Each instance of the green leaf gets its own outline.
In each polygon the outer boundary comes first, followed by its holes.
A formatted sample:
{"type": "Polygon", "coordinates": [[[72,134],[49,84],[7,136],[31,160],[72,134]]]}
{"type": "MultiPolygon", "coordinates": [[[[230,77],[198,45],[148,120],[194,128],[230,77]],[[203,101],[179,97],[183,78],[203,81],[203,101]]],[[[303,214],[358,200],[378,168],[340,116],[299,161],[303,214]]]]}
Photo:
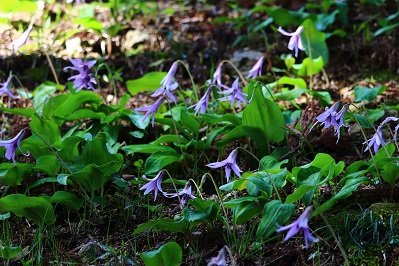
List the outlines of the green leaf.
{"type": "Polygon", "coordinates": [[[342,187],[340,191],[331,198],[325,202],[321,205],[314,211],[312,216],[316,216],[330,209],[338,200],[346,198],[350,196],[357,188],[360,184],[363,184],[369,182],[368,178],[366,177],[357,177],[359,178],[355,178],[347,179],[344,186],[342,187]]]}
{"type": "Polygon", "coordinates": [[[140,256],[146,266],[179,266],[182,262],[182,250],[180,246],[174,241],[170,241],[159,248],[153,251],[141,253],[140,256]]]}
{"type": "Polygon", "coordinates": [[[42,110],[45,104],[57,90],[58,89],[62,89],[63,87],[52,82],[45,82],[36,87],[32,93],[33,97],[33,106],[35,110],[37,113],[41,113],[42,110]]]}
{"type": "Polygon", "coordinates": [[[284,125],[284,118],[282,113],[278,105],[272,101],[264,97],[261,88],[257,85],[253,90],[251,95],[252,99],[251,103],[244,109],[242,122],[243,126],[248,126],[253,128],[257,128],[261,130],[266,138],[270,141],[279,142],[283,140],[285,132],[284,125]]]}
{"type": "Polygon", "coordinates": [[[57,191],[52,195],[50,199],[51,203],[59,203],[64,205],[70,208],[75,210],[79,210],[82,207],[83,203],[83,199],[82,199],[78,197],[74,194],[70,192],[64,191],[57,191]]]}
{"type": "Polygon", "coordinates": [[[286,223],[290,218],[295,208],[295,204],[285,204],[277,200],[272,200],[265,205],[263,211],[261,220],[258,226],[256,234],[256,238],[258,241],[267,239],[269,236],[277,230],[278,225],[282,225],[286,223]]]}
{"type": "Polygon", "coordinates": [[[314,23],[311,19],[306,19],[302,24],[304,29],[301,35],[301,39],[304,47],[306,49],[306,53],[310,58],[310,56],[314,59],[321,57],[323,58],[323,63],[327,64],[329,60],[329,53],[327,45],[325,40],[326,38],[326,34],[317,30],[314,23]],[[310,46],[311,51],[308,50],[310,46]]]}
{"type": "Polygon", "coordinates": [[[381,174],[381,176],[384,180],[386,182],[392,185],[396,182],[399,176],[399,165],[396,163],[392,163],[389,163],[383,166],[383,170],[381,174]]]}
{"type": "Polygon", "coordinates": [[[28,117],[32,117],[35,113],[34,109],[30,108],[9,108],[1,106],[0,105],[0,109],[1,111],[9,113],[23,116],[28,117]]]}
{"type": "Polygon", "coordinates": [[[53,207],[48,200],[42,197],[30,197],[20,194],[12,194],[7,196],[0,199],[0,210],[2,211],[15,213],[14,214],[19,217],[25,217],[40,225],[40,224],[44,223],[49,224],[54,224],[55,220],[56,220],[53,207]]]}
{"type": "Polygon", "coordinates": [[[154,152],[174,153],[176,153],[176,151],[172,148],[168,146],[156,144],[138,144],[136,145],[128,145],[121,148],[124,151],[128,154],[140,153],[151,154],[156,153],[154,152]]]}
{"type": "Polygon", "coordinates": [[[16,257],[20,254],[22,253],[22,248],[19,246],[14,247],[12,246],[6,246],[0,245],[0,258],[2,258],[6,260],[10,260],[16,257]]]}
{"type": "Polygon", "coordinates": [[[142,77],[138,79],[132,80],[127,81],[126,84],[128,90],[131,95],[133,96],[141,92],[149,91],[153,91],[160,87],[160,83],[163,78],[165,77],[166,73],[167,72],[151,72],[146,74],[142,77]]]}
{"type": "Polygon", "coordinates": [[[82,18],[77,18],[73,19],[74,24],[84,26],[85,28],[92,29],[96,31],[101,31],[104,27],[102,23],[95,18],[91,17],[80,17],[82,18]]]}
{"type": "Polygon", "coordinates": [[[67,183],[68,175],[66,174],[59,174],[57,177],[57,182],[62,185],[67,185],[67,183]]]}
{"type": "Polygon", "coordinates": [[[149,175],[152,174],[156,173],[163,169],[167,166],[174,163],[179,162],[182,160],[181,156],[175,152],[173,153],[155,152],[149,157],[147,159],[145,163],[145,174],[149,175]]]}
{"type": "Polygon", "coordinates": [[[277,84],[282,85],[290,85],[294,86],[298,88],[306,89],[307,87],[307,85],[304,79],[300,78],[295,78],[284,76],[285,77],[281,77],[277,82],[277,84]]]}
{"type": "Polygon", "coordinates": [[[35,170],[44,172],[50,176],[55,176],[58,172],[61,166],[56,156],[54,155],[45,155],[38,157],[36,161],[36,165],[34,168],[35,170]]]}
{"type": "Polygon", "coordinates": [[[12,187],[19,185],[20,185],[23,180],[32,173],[32,165],[28,164],[22,164],[18,163],[15,165],[12,163],[2,163],[4,164],[0,164],[0,184],[12,187]]]}
{"type": "Polygon", "coordinates": [[[141,224],[135,229],[133,233],[134,235],[154,230],[161,231],[165,231],[174,233],[181,232],[185,232],[187,227],[187,225],[184,220],[185,219],[181,218],[177,220],[169,218],[160,218],[160,219],[148,221],[148,222],[141,224]]]}
{"type": "Polygon", "coordinates": [[[309,57],[304,59],[301,64],[295,64],[294,63],[293,68],[296,74],[300,76],[309,76],[314,75],[320,72],[324,66],[324,62],[322,57],[321,56],[317,58],[312,60],[309,57]]]}
{"type": "Polygon", "coordinates": [[[364,100],[371,101],[377,98],[377,96],[386,90],[388,88],[385,86],[376,86],[372,88],[357,86],[355,86],[354,90],[355,98],[355,102],[366,101],[364,100]]]}

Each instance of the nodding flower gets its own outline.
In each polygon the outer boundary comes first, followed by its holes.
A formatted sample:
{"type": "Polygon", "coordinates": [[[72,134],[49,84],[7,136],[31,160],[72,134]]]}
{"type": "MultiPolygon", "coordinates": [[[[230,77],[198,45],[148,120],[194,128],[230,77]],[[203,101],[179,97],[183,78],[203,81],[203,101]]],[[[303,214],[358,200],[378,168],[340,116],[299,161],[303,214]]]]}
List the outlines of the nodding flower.
{"type": "Polygon", "coordinates": [[[160,171],[153,179],[149,179],[149,182],[142,186],[139,190],[145,190],[144,193],[144,195],[146,195],[150,193],[152,191],[154,191],[154,201],[156,200],[158,193],[159,192],[164,193],[162,190],[161,185],[164,171],[160,171]]]}
{"type": "Polygon", "coordinates": [[[70,69],[76,71],[78,71],[78,74],[72,76],[67,80],[72,80],[73,82],[73,87],[77,92],[84,88],[86,89],[95,90],[94,86],[92,85],[97,84],[97,83],[93,75],[90,71],[91,68],[96,64],[96,60],[86,61],[84,61],[80,59],[69,59],[73,66],[65,67],[64,70],[66,70],[70,69]]]}
{"type": "MultiPolygon", "coordinates": [[[[20,146],[20,144],[25,134],[25,129],[22,129],[15,137],[9,140],[0,140],[0,147],[5,147],[6,151],[5,156],[6,159],[11,160],[13,161],[14,165],[16,164],[16,160],[15,158],[17,149],[21,149],[20,146]]],[[[23,155],[27,156],[30,154],[25,154],[23,155]]]]}
{"type": "Polygon", "coordinates": [[[309,241],[314,242],[318,242],[318,239],[314,237],[311,233],[311,231],[308,225],[309,220],[311,216],[312,211],[312,207],[308,206],[305,210],[299,217],[296,221],[286,226],[281,227],[276,231],[279,232],[289,230],[285,238],[284,237],[284,241],[286,241],[291,238],[295,235],[302,231],[304,235],[305,241],[305,246],[307,249],[309,245],[308,243],[309,241]]]}
{"type": "Polygon", "coordinates": [[[176,98],[173,94],[172,91],[176,90],[178,87],[178,83],[176,82],[174,77],[177,70],[178,64],[178,62],[174,62],[166,75],[161,81],[160,86],[161,84],[161,87],[157,89],[154,93],[149,96],[154,97],[164,96],[172,101],[176,103],[176,98]]]}
{"type": "Polygon", "coordinates": [[[263,63],[265,57],[261,56],[256,63],[248,73],[247,76],[247,78],[255,78],[259,76],[261,76],[263,63]]]}
{"type": "Polygon", "coordinates": [[[9,97],[15,99],[17,96],[12,93],[11,91],[11,87],[12,73],[10,73],[8,78],[7,79],[4,83],[0,83],[1,87],[0,88],[0,95],[4,95],[5,94],[9,97]]]}
{"type": "Polygon", "coordinates": [[[292,33],[287,32],[280,27],[278,29],[279,32],[284,35],[287,36],[291,37],[289,41],[288,48],[290,50],[295,51],[295,57],[299,56],[298,55],[298,50],[306,51],[301,40],[301,34],[304,29],[301,25],[300,27],[298,27],[296,31],[292,33]]]}
{"type": "Polygon", "coordinates": [[[159,97],[153,104],[148,106],[137,108],[134,110],[141,112],[146,112],[142,120],[144,120],[150,115],[152,115],[151,123],[153,127],[154,125],[155,114],[160,106],[163,102],[164,101],[164,97],[159,97]]]}
{"type": "Polygon", "coordinates": [[[315,123],[320,123],[324,125],[324,128],[334,127],[335,133],[338,137],[337,142],[339,141],[340,135],[340,130],[342,126],[346,126],[344,124],[344,115],[346,114],[348,107],[348,105],[344,104],[340,110],[339,111],[339,107],[341,103],[338,101],[329,108],[325,108],[327,109],[321,114],[316,117],[317,122],[315,123]]]}
{"type": "Polygon", "coordinates": [[[233,171],[239,178],[241,175],[242,170],[239,167],[236,162],[238,151],[237,149],[234,149],[225,160],[218,162],[207,164],[206,166],[211,168],[214,169],[224,167],[225,169],[225,171],[227,182],[229,181],[231,174],[232,169],[233,171]]]}

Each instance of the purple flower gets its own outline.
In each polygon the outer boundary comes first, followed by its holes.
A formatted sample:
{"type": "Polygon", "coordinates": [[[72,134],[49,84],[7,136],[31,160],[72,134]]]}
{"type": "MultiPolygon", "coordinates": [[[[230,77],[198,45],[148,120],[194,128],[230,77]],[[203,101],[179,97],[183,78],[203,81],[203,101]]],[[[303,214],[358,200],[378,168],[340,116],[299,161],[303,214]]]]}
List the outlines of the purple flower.
{"type": "Polygon", "coordinates": [[[237,149],[234,149],[225,160],[218,162],[207,164],[206,166],[211,168],[214,169],[218,168],[223,167],[225,168],[225,172],[227,180],[228,183],[231,175],[231,170],[239,177],[241,177],[241,174],[240,174],[242,171],[239,167],[236,162],[238,151],[237,149]]]}
{"type": "Polygon", "coordinates": [[[151,105],[143,107],[137,108],[134,110],[141,112],[146,112],[142,120],[144,120],[150,115],[152,115],[152,126],[154,126],[154,122],[155,114],[162,103],[163,103],[164,97],[160,97],[151,105]]]}
{"type": "Polygon", "coordinates": [[[300,36],[303,30],[303,27],[301,26],[297,28],[297,30],[293,33],[291,33],[287,32],[280,27],[279,26],[278,31],[282,34],[286,36],[290,36],[291,37],[289,41],[288,48],[290,50],[294,50],[295,52],[295,57],[299,56],[298,55],[298,49],[305,51],[305,49],[303,45],[301,40],[301,36],[300,36]]]}
{"type": "Polygon", "coordinates": [[[178,62],[174,62],[166,75],[161,81],[161,87],[157,89],[154,93],[149,96],[153,97],[157,97],[161,95],[165,96],[166,97],[176,103],[176,99],[172,92],[173,91],[178,88],[178,84],[175,80],[174,76],[177,70],[178,62]]]}
{"type": "Polygon", "coordinates": [[[198,102],[195,106],[195,114],[197,115],[199,113],[205,113],[207,109],[209,102],[210,96],[212,91],[212,87],[209,87],[203,96],[198,102]]]}
{"type": "Polygon", "coordinates": [[[12,73],[10,73],[8,78],[4,83],[0,83],[1,87],[0,88],[0,95],[4,95],[5,94],[10,97],[14,99],[17,97],[10,91],[11,87],[12,73]]]}
{"type": "Polygon", "coordinates": [[[335,131],[335,133],[338,137],[337,142],[339,141],[340,135],[340,128],[345,125],[344,124],[344,116],[349,106],[345,105],[344,104],[340,111],[338,111],[341,102],[337,102],[330,107],[332,108],[326,108],[326,111],[316,117],[317,122],[316,123],[318,122],[324,125],[324,128],[328,128],[332,126],[334,127],[335,131]]]}
{"type": "Polygon", "coordinates": [[[299,217],[296,221],[286,226],[282,227],[281,227],[276,231],[279,232],[284,231],[289,229],[288,233],[284,239],[284,241],[286,241],[301,231],[303,231],[305,240],[305,247],[308,248],[308,241],[314,242],[318,242],[318,239],[313,236],[312,237],[311,231],[308,225],[308,222],[311,216],[312,211],[312,207],[310,206],[305,209],[305,210],[299,217]]]}
{"type": "Polygon", "coordinates": [[[11,45],[14,51],[14,52],[18,51],[20,47],[24,45],[26,43],[31,32],[33,27],[33,22],[32,20],[28,27],[22,34],[20,37],[15,40],[11,42],[11,45]]]}
{"type": "Polygon", "coordinates": [[[141,187],[140,190],[144,190],[145,189],[144,195],[146,195],[152,191],[154,191],[154,201],[156,200],[159,190],[161,193],[165,193],[162,191],[161,184],[163,176],[164,171],[160,171],[153,179],[149,179],[149,182],[141,187]]]}
{"type": "Polygon", "coordinates": [[[213,84],[220,88],[222,85],[222,80],[221,82],[222,76],[222,72],[221,74],[223,63],[219,63],[219,64],[213,75],[212,84],[213,84]]]}
{"type": "Polygon", "coordinates": [[[207,266],[225,266],[227,265],[226,258],[226,251],[224,246],[219,252],[217,256],[210,258],[212,259],[208,262],[207,266]]]}
{"type": "Polygon", "coordinates": [[[365,152],[370,149],[370,150],[373,149],[375,154],[376,153],[377,153],[380,148],[381,147],[386,145],[383,135],[382,128],[383,127],[379,126],[376,131],[376,132],[372,138],[362,143],[367,145],[364,151],[365,152]]]}
{"type": "Polygon", "coordinates": [[[74,89],[76,89],[77,92],[84,88],[94,90],[96,89],[92,85],[97,84],[95,79],[93,75],[90,71],[91,68],[96,64],[96,60],[86,61],[86,62],[80,59],[69,59],[73,66],[65,67],[64,70],[68,70],[69,69],[80,72],[76,75],[72,76],[67,80],[72,80],[74,89]]]}
{"type": "Polygon", "coordinates": [[[239,107],[241,106],[241,103],[247,103],[246,94],[243,93],[241,88],[239,84],[239,79],[237,78],[233,83],[231,88],[225,87],[227,86],[221,85],[227,90],[222,91],[221,93],[227,96],[225,96],[219,99],[221,101],[230,101],[230,104],[233,108],[236,100],[239,107]]]}
{"type": "Polygon", "coordinates": [[[258,60],[257,62],[252,68],[247,75],[247,78],[256,78],[257,76],[261,76],[263,61],[264,61],[264,57],[262,55],[258,60]]]}
{"type": "Polygon", "coordinates": [[[6,151],[5,156],[6,159],[14,161],[13,162],[15,166],[16,163],[15,157],[16,155],[16,151],[18,147],[20,150],[20,143],[23,138],[25,133],[25,129],[22,129],[15,137],[9,140],[0,140],[0,147],[5,147],[6,151]]]}
{"type": "MultiPolygon", "coordinates": [[[[398,122],[399,118],[393,117],[388,117],[377,127],[376,132],[371,139],[370,139],[362,143],[367,145],[364,151],[365,153],[368,149],[369,150],[373,149],[374,153],[377,153],[380,148],[386,145],[384,138],[382,129],[384,125],[392,121],[396,122],[397,120],[398,122]]],[[[398,138],[397,137],[397,133],[399,129],[399,124],[395,127],[394,134],[394,139],[398,138]]]]}
{"type": "Polygon", "coordinates": [[[181,191],[176,193],[172,193],[168,194],[169,193],[164,193],[164,196],[169,198],[180,197],[180,206],[183,207],[184,207],[188,200],[196,198],[193,194],[190,182],[187,182],[185,186],[181,191]]]}

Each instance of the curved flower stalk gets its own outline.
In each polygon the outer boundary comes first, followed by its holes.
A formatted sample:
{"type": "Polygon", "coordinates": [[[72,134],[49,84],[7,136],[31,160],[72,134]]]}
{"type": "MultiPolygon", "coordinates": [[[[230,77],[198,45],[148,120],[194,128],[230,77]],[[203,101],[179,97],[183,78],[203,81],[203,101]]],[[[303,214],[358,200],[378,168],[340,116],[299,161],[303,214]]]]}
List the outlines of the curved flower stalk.
{"type": "Polygon", "coordinates": [[[346,114],[348,107],[347,105],[343,105],[341,109],[339,111],[340,102],[338,101],[329,108],[326,108],[326,111],[316,117],[317,123],[315,124],[320,123],[324,125],[324,128],[334,127],[335,133],[336,136],[337,134],[337,142],[339,141],[340,135],[340,130],[342,126],[346,126],[344,124],[344,115],[346,114]]]}
{"type": "Polygon", "coordinates": [[[172,101],[176,103],[176,98],[173,94],[172,91],[176,90],[178,87],[178,83],[176,82],[174,77],[176,73],[178,65],[177,61],[173,63],[165,77],[161,80],[161,87],[157,89],[154,93],[149,96],[154,97],[164,96],[172,101]]]}
{"type": "Polygon", "coordinates": [[[22,34],[20,37],[11,42],[11,45],[14,52],[17,52],[20,48],[21,46],[25,45],[33,28],[33,19],[32,19],[28,27],[22,34]]]}
{"type": "Polygon", "coordinates": [[[230,178],[231,174],[232,169],[234,173],[239,177],[241,177],[241,173],[242,171],[239,167],[236,162],[238,151],[237,149],[234,149],[225,160],[218,162],[207,164],[206,166],[211,168],[214,169],[223,167],[225,168],[225,172],[227,181],[228,183],[230,178]]]}
{"type": "MultiPolygon", "coordinates": [[[[15,166],[16,163],[16,158],[15,160],[16,152],[17,148],[21,150],[20,145],[21,142],[25,134],[25,129],[22,129],[15,137],[9,140],[0,140],[0,147],[5,147],[6,151],[5,156],[6,159],[14,161],[13,162],[15,166]]],[[[23,155],[27,156],[30,154],[25,154],[23,155]]]]}
{"type": "Polygon", "coordinates": [[[222,86],[226,88],[227,89],[221,92],[221,93],[226,96],[218,99],[221,101],[229,101],[233,109],[236,101],[239,108],[240,107],[242,103],[246,103],[248,102],[246,98],[247,95],[242,92],[242,89],[240,85],[239,84],[239,79],[237,78],[233,83],[231,88],[229,88],[225,86],[222,86]]]}
{"type": "Polygon", "coordinates": [[[84,61],[80,59],[69,59],[73,66],[66,67],[65,66],[64,71],[70,69],[76,71],[78,71],[78,74],[71,77],[67,79],[73,81],[73,87],[77,92],[84,88],[86,89],[95,90],[94,86],[93,85],[97,84],[97,83],[93,75],[90,71],[91,68],[96,64],[96,60],[86,61],[84,61]]]}
{"type": "Polygon", "coordinates": [[[193,195],[192,190],[192,188],[190,182],[189,180],[181,191],[174,193],[164,193],[163,195],[166,197],[170,198],[179,197],[180,199],[180,206],[183,208],[186,204],[189,199],[192,199],[197,198],[193,195]]]}
{"type": "Polygon", "coordinates": [[[256,63],[248,73],[247,76],[248,79],[252,78],[252,79],[262,75],[262,69],[264,58],[264,56],[261,56],[256,63]]]}
{"type": "MultiPolygon", "coordinates": [[[[366,145],[364,152],[368,151],[369,150],[373,150],[375,154],[377,153],[380,148],[385,146],[386,144],[383,134],[383,133],[382,129],[384,125],[392,121],[394,121],[395,122],[399,120],[399,118],[393,117],[387,117],[377,128],[375,133],[372,138],[369,139],[362,143],[366,145]]],[[[394,138],[396,141],[397,137],[397,133],[399,129],[399,124],[397,124],[394,130],[394,138]]]]}
{"type": "Polygon", "coordinates": [[[152,116],[151,123],[152,126],[154,126],[154,123],[155,115],[160,106],[163,102],[164,101],[164,97],[159,97],[153,104],[148,106],[137,108],[134,110],[141,112],[146,112],[142,120],[143,121],[150,115],[152,116]]]}
{"type": "Polygon", "coordinates": [[[286,241],[293,237],[295,235],[302,231],[304,235],[305,241],[305,247],[308,248],[309,246],[309,241],[314,242],[318,242],[318,239],[314,237],[311,233],[311,231],[308,225],[309,220],[311,216],[312,211],[312,207],[308,206],[305,210],[299,217],[296,221],[286,226],[281,227],[276,231],[279,232],[289,230],[287,234],[284,239],[284,241],[286,241]]]}
{"type": "Polygon", "coordinates": [[[279,32],[284,35],[287,36],[291,37],[289,41],[288,48],[289,50],[294,51],[295,51],[295,57],[299,56],[298,55],[298,50],[306,51],[301,40],[301,34],[304,29],[301,25],[300,27],[298,27],[296,31],[292,33],[287,32],[280,27],[278,29],[279,32]]]}
{"type": "Polygon", "coordinates": [[[12,74],[10,71],[9,77],[7,79],[4,83],[0,83],[1,87],[0,88],[0,95],[4,95],[4,94],[11,98],[13,98],[14,99],[18,97],[11,92],[11,86],[12,74]]]}
{"type": "Polygon", "coordinates": [[[139,190],[145,190],[144,193],[144,195],[146,195],[150,193],[152,191],[154,191],[154,201],[156,200],[158,193],[159,192],[164,193],[161,187],[162,180],[164,172],[162,171],[160,171],[153,179],[149,179],[147,184],[143,185],[139,190]]]}

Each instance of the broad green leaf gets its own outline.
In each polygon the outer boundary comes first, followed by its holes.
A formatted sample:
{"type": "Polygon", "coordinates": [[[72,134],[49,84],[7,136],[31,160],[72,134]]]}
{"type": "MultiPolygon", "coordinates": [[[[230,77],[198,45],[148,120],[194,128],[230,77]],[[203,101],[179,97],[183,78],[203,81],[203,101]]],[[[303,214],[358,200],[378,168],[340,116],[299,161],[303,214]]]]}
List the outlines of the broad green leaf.
{"type": "Polygon", "coordinates": [[[378,95],[385,91],[388,88],[385,86],[376,86],[372,88],[357,86],[355,86],[354,90],[355,98],[355,102],[366,101],[364,100],[370,101],[375,100],[377,96],[378,95]]]}
{"type": "Polygon", "coordinates": [[[1,243],[0,245],[0,258],[2,258],[6,260],[10,260],[16,257],[20,254],[22,253],[22,248],[19,246],[3,246],[1,243]]]}
{"type": "Polygon", "coordinates": [[[22,164],[18,163],[15,165],[12,163],[4,163],[0,164],[0,184],[13,187],[21,184],[22,181],[28,176],[32,173],[32,165],[28,164],[22,164]]]}
{"type": "Polygon", "coordinates": [[[56,179],[57,179],[57,182],[62,185],[67,185],[68,175],[66,174],[59,174],[56,179]]]}
{"type": "Polygon", "coordinates": [[[285,77],[281,77],[277,82],[277,84],[282,85],[290,85],[294,86],[298,88],[305,89],[307,88],[307,85],[304,79],[300,78],[295,78],[284,76],[285,77]]]}
{"type": "Polygon", "coordinates": [[[158,172],[171,164],[178,162],[182,160],[181,156],[175,152],[173,153],[155,152],[149,157],[147,159],[145,163],[145,174],[153,174],[158,172]]]}
{"type": "Polygon", "coordinates": [[[2,211],[15,213],[14,214],[19,217],[25,217],[31,220],[37,224],[43,224],[41,223],[50,224],[54,224],[56,219],[53,207],[50,202],[46,199],[42,197],[30,197],[20,194],[11,194],[0,199],[0,210],[2,211]]]}
{"type": "Polygon", "coordinates": [[[104,27],[102,23],[95,18],[91,17],[84,17],[82,18],[77,18],[73,19],[74,24],[78,25],[82,25],[83,27],[97,31],[101,31],[104,27]]]}
{"type": "Polygon", "coordinates": [[[136,145],[128,145],[121,148],[124,151],[128,154],[140,153],[151,154],[156,153],[154,152],[174,153],[176,153],[175,149],[172,148],[168,146],[156,144],[138,144],[136,145]]]}
{"type": "Polygon", "coordinates": [[[63,87],[52,82],[45,82],[36,87],[32,93],[33,97],[33,106],[35,110],[37,113],[41,113],[41,112],[43,108],[46,103],[57,90],[58,89],[62,89],[63,87]]]}
{"type": "Polygon", "coordinates": [[[160,83],[163,78],[165,77],[166,73],[164,72],[151,72],[146,74],[142,77],[138,79],[132,80],[128,80],[126,83],[127,88],[130,94],[133,96],[141,92],[152,91],[153,91],[160,87],[160,83]]]}
{"type": "Polygon", "coordinates": [[[34,168],[35,170],[43,172],[49,175],[50,176],[55,176],[59,170],[61,166],[56,156],[54,155],[45,155],[38,157],[36,161],[36,165],[34,168]]]}
{"type": "Polygon", "coordinates": [[[395,184],[395,183],[399,177],[399,167],[397,163],[392,163],[394,162],[390,163],[389,163],[383,166],[383,171],[381,172],[381,176],[384,180],[386,182],[392,185],[395,184]]]}
{"type": "Polygon", "coordinates": [[[179,266],[182,262],[182,250],[180,246],[174,241],[170,241],[159,248],[153,251],[141,253],[140,256],[146,266],[179,266]]]}
{"type": "Polygon", "coordinates": [[[200,223],[207,221],[213,221],[216,217],[220,209],[219,207],[214,201],[210,200],[203,200],[199,198],[197,198],[190,201],[190,205],[194,207],[196,209],[186,208],[183,211],[183,216],[185,221],[189,224],[190,228],[200,223]]]}
{"type": "Polygon", "coordinates": [[[323,58],[323,61],[326,65],[329,61],[329,53],[327,45],[325,40],[326,38],[326,34],[317,30],[314,23],[311,19],[306,19],[302,24],[304,29],[301,35],[301,39],[304,47],[306,50],[306,54],[314,59],[321,57],[323,58]],[[310,47],[311,51],[308,51],[310,47]]]}
{"type": "Polygon", "coordinates": [[[82,207],[83,203],[83,199],[80,198],[74,194],[70,192],[64,191],[57,191],[52,195],[50,199],[51,203],[55,204],[58,203],[62,204],[70,208],[75,210],[79,210],[82,207]]]}
{"type": "Polygon", "coordinates": [[[188,227],[183,218],[176,219],[166,218],[160,218],[160,219],[148,221],[148,222],[141,224],[135,229],[133,233],[134,235],[139,234],[144,232],[148,232],[153,230],[156,231],[163,231],[175,233],[180,232],[185,232],[188,227]]]}
{"type": "Polygon", "coordinates": [[[285,132],[284,125],[284,118],[282,113],[278,105],[272,101],[263,97],[262,91],[260,87],[256,86],[253,90],[251,95],[252,99],[251,103],[244,109],[242,122],[243,126],[247,126],[260,129],[264,135],[269,141],[278,142],[283,141],[285,132]]]}
{"type": "Polygon", "coordinates": [[[35,113],[34,109],[30,108],[9,108],[1,106],[0,105],[0,110],[4,112],[14,114],[28,117],[32,117],[35,113]]]}
{"type": "Polygon", "coordinates": [[[300,76],[309,76],[314,75],[320,72],[324,66],[324,62],[322,57],[321,56],[312,60],[309,57],[304,59],[301,64],[295,64],[294,63],[293,68],[296,74],[300,76]]]}
{"type": "Polygon", "coordinates": [[[356,178],[353,178],[346,181],[344,186],[340,189],[340,191],[331,198],[325,202],[321,205],[314,211],[312,216],[316,216],[330,209],[338,200],[346,198],[350,196],[357,188],[360,184],[363,184],[369,182],[368,178],[366,177],[360,177],[356,178]]]}
{"type": "Polygon", "coordinates": [[[265,205],[263,210],[262,217],[257,229],[256,236],[256,240],[263,240],[267,239],[270,235],[276,231],[278,227],[278,225],[282,225],[286,223],[290,218],[295,208],[295,204],[285,204],[277,200],[272,200],[265,205]]]}

